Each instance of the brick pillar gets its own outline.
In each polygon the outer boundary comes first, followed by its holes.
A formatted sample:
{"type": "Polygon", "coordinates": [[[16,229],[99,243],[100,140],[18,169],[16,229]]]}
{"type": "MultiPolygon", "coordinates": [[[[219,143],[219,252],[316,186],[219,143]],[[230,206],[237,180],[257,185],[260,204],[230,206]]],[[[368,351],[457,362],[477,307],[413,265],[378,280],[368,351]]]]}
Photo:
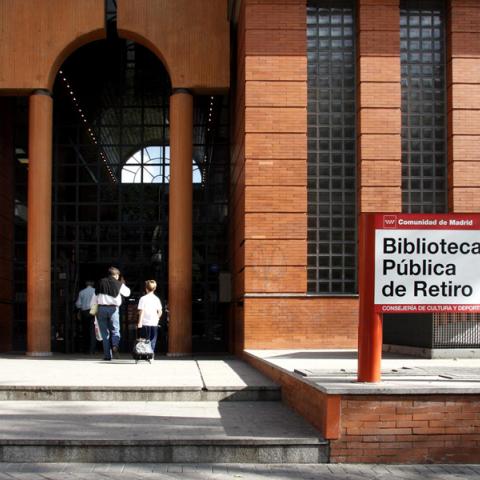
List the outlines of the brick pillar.
{"type": "Polygon", "coordinates": [[[27,274],[27,354],[34,356],[51,355],[51,203],[52,181],[52,112],[53,102],[50,93],[44,90],[37,90],[30,96],[29,109],[29,162],[28,179],[27,274]]]}
{"type": "Polygon", "coordinates": [[[13,112],[12,99],[3,96],[0,100],[0,352],[9,352],[12,348],[13,312],[14,290],[13,286],[14,222],[14,174],[13,112]]]}
{"type": "Polygon", "coordinates": [[[193,97],[187,90],[176,90],[170,98],[170,145],[171,151],[170,174],[169,213],[169,301],[170,316],[169,333],[169,355],[181,355],[190,354],[192,350],[192,198],[193,192],[192,188],[193,97]]]}
{"type": "Polygon", "coordinates": [[[400,19],[399,2],[394,0],[358,0],[358,29],[357,33],[358,59],[358,154],[359,176],[358,180],[359,194],[359,212],[402,212],[401,189],[401,84],[400,61],[400,19]]]}
{"type": "Polygon", "coordinates": [[[448,4],[447,50],[448,94],[448,156],[449,202],[450,210],[456,212],[478,212],[480,208],[480,177],[479,173],[480,161],[479,151],[480,147],[480,3],[473,0],[450,0],[448,4]]]}
{"type": "Polygon", "coordinates": [[[252,297],[265,294],[272,306],[285,301],[283,294],[306,294],[306,279],[307,149],[306,108],[307,104],[306,1],[270,1],[244,0],[244,67],[245,103],[244,164],[243,179],[244,183],[245,227],[243,249],[244,260],[245,316],[245,348],[259,340],[269,342],[282,335],[280,319],[271,315],[259,323],[255,311],[261,299],[252,297]]]}
{"type": "Polygon", "coordinates": [[[245,241],[245,293],[306,293],[306,228],[291,228],[298,224],[306,225],[307,198],[306,191],[307,132],[306,123],[306,92],[307,68],[305,27],[306,23],[306,13],[305,0],[288,2],[270,2],[246,1],[245,22],[245,241]]]}

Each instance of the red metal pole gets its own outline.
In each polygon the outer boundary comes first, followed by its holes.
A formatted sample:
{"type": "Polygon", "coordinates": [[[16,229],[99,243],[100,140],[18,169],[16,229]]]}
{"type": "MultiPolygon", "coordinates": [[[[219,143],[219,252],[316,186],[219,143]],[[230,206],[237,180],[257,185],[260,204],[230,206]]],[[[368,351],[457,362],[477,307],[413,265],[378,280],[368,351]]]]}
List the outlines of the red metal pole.
{"type": "Polygon", "coordinates": [[[361,214],[359,230],[359,292],[360,296],[359,313],[358,350],[358,367],[357,382],[381,382],[381,367],[383,332],[382,325],[382,315],[374,311],[375,253],[375,214],[361,214]]]}

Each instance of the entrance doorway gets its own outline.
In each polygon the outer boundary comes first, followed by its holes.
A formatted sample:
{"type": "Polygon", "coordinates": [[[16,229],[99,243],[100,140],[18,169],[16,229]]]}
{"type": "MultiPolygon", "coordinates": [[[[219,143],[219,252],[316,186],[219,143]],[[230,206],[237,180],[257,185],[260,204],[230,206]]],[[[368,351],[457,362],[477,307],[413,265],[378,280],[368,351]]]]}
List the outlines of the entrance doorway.
{"type": "MultiPolygon", "coordinates": [[[[70,56],[61,68],[54,86],[54,128],[52,221],[52,350],[69,353],[80,352],[83,334],[75,315],[75,299],[87,280],[97,280],[105,275],[109,266],[118,266],[133,293],[121,308],[122,350],[129,351],[135,335],[137,300],[143,293],[144,280],[155,279],[158,286],[157,293],[164,305],[168,304],[168,216],[170,161],[169,134],[169,99],[171,88],[168,74],[158,58],[141,45],[117,37],[84,46],[70,56]]],[[[193,326],[193,349],[197,352],[227,351],[227,322],[228,304],[221,301],[219,293],[222,274],[228,270],[227,241],[229,167],[228,102],[224,96],[195,96],[192,171],[193,193],[193,326]]],[[[24,239],[19,237],[18,249],[26,248],[24,239]]],[[[166,349],[165,336],[162,349],[166,349]]]]}
{"type": "Polygon", "coordinates": [[[168,109],[170,89],[169,77],[160,61],[147,50],[131,42],[115,39],[91,44],[79,50],[66,61],[60,70],[54,89],[53,216],[52,214],[53,289],[52,308],[54,329],[54,349],[69,352],[79,351],[83,335],[72,307],[76,296],[87,280],[97,280],[106,274],[109,266],[114,265],[120,269],[132,291],[132,298],[121,307],[122,348],[127,351],[135,336],[136,319],[135,312],[136,301],[143,293],[143,280],[155,279],[159,287],[157,293],[165,305],[167,288],[168,191],[169,165],[168,109]]]}

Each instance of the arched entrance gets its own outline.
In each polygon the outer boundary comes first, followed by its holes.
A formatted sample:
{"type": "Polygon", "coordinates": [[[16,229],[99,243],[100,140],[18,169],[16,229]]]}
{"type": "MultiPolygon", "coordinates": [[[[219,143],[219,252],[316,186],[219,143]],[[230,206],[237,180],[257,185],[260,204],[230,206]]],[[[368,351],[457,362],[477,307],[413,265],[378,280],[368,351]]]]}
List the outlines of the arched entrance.
{"type": "Polygon", "coordinates": [[[159,286],[158,293],[164,304],[167,300],[168,190],[169,109],[170,83],[168,74],[159,60],[146,49],[135,43],[116,38],[90,44],[78,50],[63,63],[54,86],[54,123],[52,241],[53,264],[52,317],[55,334],[54,349],[68,352],[81,350],[85,333],[80,329],[72,308],[77,294],[87,280],[95,280],[104,275],[110,264],[119,267],[132,290],[132,297],[122,309],[123,348],[127,350],[135,335],[136,301],[143,293],[143,280],[154,278],[159,286]],[[135,159],[140,160],[140,172],[133,179],[127,174],[135,168],[130,163],[135,159]],[[145,158],[155,150],[155,158],[145,158]]]}
{"type": "MultiPolygon", "coordinates": [[[[123,306],[122,319],[123,350],[129,350],[136,322],[136,301],[142,293],[143,280],[155,277],[159,286],[158,293],[164,303],[168,300],[168,238],[170,179],[170,153],[169,97],[172,92],[167,73],[158,59],[145,48],[130,41],[116,38],[92,43],[79,49],[64,62],[56,79],[53,94],[54,118],[52,216],[52,351],[76,352],[81,350],[83,334],[75,318],[74,301],[85,280],[100,278],[109,265],[116,265],[122,270],[132,291],[132,298],[123,306]]],[[[228,105],[224,97],[195,96],[194,104],[192,178],[193,184],[193,301],[192,338],[194,351],[226,351],[226,304],[221,304],[219,296],[219,279],[227,261],[228,105]]]]}

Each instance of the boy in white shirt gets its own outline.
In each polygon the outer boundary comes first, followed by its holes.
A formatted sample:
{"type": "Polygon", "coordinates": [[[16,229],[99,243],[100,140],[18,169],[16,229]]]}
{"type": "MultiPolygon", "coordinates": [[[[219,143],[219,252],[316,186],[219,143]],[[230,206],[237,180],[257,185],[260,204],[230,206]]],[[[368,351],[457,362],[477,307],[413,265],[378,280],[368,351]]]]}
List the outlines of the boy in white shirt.
{"type": "Polygon", "coordinates": [[[162,312],[162,306],[159,298],[154,293],[156,289],[157,285],[155,280],[146,280],[145,285],[146,294],[139,299],[138,308],[139,314],[137,327],[142,330],[142,337],[151,341],[152,350],[154,353],[158,334],[158,325],[162,312]]]}

